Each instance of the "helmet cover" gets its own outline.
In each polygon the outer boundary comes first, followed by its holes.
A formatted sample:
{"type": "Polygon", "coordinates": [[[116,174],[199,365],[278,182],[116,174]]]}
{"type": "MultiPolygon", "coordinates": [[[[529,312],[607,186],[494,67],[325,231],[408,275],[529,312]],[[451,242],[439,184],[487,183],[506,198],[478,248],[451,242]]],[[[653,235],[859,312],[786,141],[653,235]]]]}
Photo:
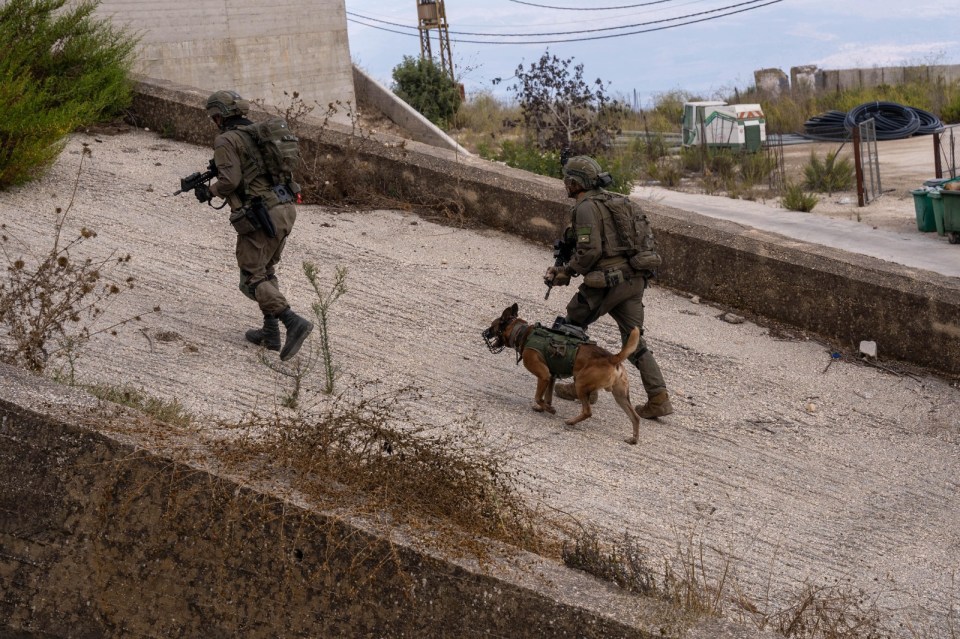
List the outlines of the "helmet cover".
{"type": "Polygon", "coordinates": [[[567,161],[563,167],[563,175],[565,179],[570,179],[580,184],[583,189],[588,190],[596,188],[599,184],[599,178],[602,171],[600,165],[592,158],[588,156],[575,156],[567,161]]]}
{"type": "Polygon", "coordinates": [[[249,110],[249,102],[234,91],[221,90],[212,94],[208,99],[206,105],[206,109],[209,116],[220,115],[225,119],[230,117],[246,115],[249,110]]]}

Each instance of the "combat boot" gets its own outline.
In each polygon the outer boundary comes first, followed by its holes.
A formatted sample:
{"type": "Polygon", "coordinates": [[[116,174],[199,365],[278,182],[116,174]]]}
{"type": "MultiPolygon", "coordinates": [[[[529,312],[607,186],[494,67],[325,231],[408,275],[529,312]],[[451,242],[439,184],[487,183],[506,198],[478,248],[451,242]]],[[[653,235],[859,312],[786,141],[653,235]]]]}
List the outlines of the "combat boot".
{"type": "Polygon", "coordinates": [[[259,346],[262,346],[268,350],[277,351],[281,350],[281,341],[278,318],[276,316],[265,314],[262,329],[250,329],[246,331],[245,336],[247,340],[259,346]]]}
{"type": "MultiPolygon", "coordinates": [[[[566,400],[577,400],[578,398],[576,394],[574,383],[570,382],[571,383],[559,383],[554,385],[554,396],[566,400]]],[[[594,390],[590,394],[588,399],[590,404],[595,404],[598,399],[598,391],[594,390]]]]}
{"type": "Polygon", "coordinates": [[[288,307],[279,316],[280,321],[284,324],[286,331],[286,338],[280,354],[280,360],[286,361],[293,357],[300,349],[304,341],[313,329],[313,323],[299,316],[288,307]]]}
{"type": "Polygon", "coordinates": [[[649,398],[645,405],[636,405],[636,411],[641,418],[652,419],[672,414],[674,412],[666,389],[649,398]]]}

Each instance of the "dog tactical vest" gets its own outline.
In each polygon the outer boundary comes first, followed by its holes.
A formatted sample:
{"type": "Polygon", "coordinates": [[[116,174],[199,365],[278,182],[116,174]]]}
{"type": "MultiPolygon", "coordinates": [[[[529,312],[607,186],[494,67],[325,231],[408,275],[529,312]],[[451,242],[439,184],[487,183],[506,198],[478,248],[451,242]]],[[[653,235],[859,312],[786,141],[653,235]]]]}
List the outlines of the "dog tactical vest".
{"type": "Polygon", "coordinates": [[[560,332],[552,330],[537,324],[525,342],[524,347],[534,349],[543,355],[551,375],[556,378],[572,377],[575,357],[579,346],[585,343],[593,343],[591,341],[560,332]]]}

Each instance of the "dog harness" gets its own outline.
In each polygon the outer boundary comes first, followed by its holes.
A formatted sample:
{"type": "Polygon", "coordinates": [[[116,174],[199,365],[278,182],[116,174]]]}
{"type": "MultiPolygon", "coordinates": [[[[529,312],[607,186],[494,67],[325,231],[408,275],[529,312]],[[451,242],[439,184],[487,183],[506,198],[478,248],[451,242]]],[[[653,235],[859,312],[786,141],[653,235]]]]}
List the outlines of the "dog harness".
{"type": "MultiPolygon", "coordinates": [[[[551,375],[555,378],[565,378],[573,376],[573,369],[576,353],[580,345],[594,342],[536,324],[530,329],[524,326],[515,327],[514,331],[528,330],[527,338],[510,339],[515,343],[518,356],[517,364],[521,361],[523,349],[529,348],[538,352],[543,356],[551,375]]],[[[519,337],[519,335],[511,335],[511,338],[519,337]]]]}

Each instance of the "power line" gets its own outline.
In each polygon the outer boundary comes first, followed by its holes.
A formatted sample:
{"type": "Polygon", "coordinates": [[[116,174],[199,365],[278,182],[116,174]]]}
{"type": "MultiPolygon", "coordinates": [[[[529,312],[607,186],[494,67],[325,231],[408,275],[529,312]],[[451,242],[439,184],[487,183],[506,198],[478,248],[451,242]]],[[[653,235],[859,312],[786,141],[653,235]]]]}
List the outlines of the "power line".
{"type": "MultiPolygon", "coordinates": [[[[632,11],[617,15],[593,16],[571,15],[569,20],[550,19],[550,24],[558,26],[574,24],[584,28],[586,24],[597,23],[608,24],[613,20],[621,20],[632,19],[636,16],[642,16],[665,11],[667,7],[655,7],[637,11],[632,11]]],[[[396,22],[389,22],[390,19],[397,19],[393,15],[387,16],[372,14],[367,11],[363,11],[369,15],[362,16],[363,19],[376,20],[389,24],[406,28],[416,28],[396,22]]],[[[700,5],[708,3],[713,0],[670,0],[677,3],[669,8],[677,10],[692,5],[700,5]]],[[[488,22],[477,24],[465,23],[459,19],[455,21],[459,27],[484,28],[492,27],[499,28],[499,25],[492,25],[488,22]]],[[[522,23],[522,19],[516,22],[522,23]]],[[[536,14],[541,15],[542,11],[536,14]]]]}
{"type": "MultiPolygon", "coordinates": [[[[491,33],[458,31],[452,30],[448,33],[462,35],[496,37],[533,37],[567,35],[602,32],[647,26],[680,20],[719,12],[761,2],[763,0],[745,0],[745,1],[713,9],[656,20],[610,27],[553,32],[519,33],[491,33]]],[[[384,21],[353,13],[346,12],[350,15],[365,19],[401,27],[412,28],[401,24],[384,21]]]]}
{"type": "MultiPolygon", "coordinates": [[[[742,2],[711,10],[648,22],[594,29],[557,32],[513,34],[484,33],[449,31],[453,34],[500,37],[532,37],[562,35],[568,35],[625,29],[663,23],[716,13],[730,9],[738,9],[726,13],[675,24],[623,33],[558,40],[545,40],[514,42],[479,40],[451,39],[451,42],[479,44],[544,44],[574,42],[613,38],[652,32],[708,21],[757,9],[781,2],[784,0],[770,0],[762,4],[756,5],[760,0],[749,0],[742,2]]],[[[408,29],[416,29],[409,26],[360,15],[348,11],[348,20],[361,25],[403,35],[414,35],[414,34],[365,23],[357,19],[369,20],[408,29]]]]}
{"type": "Polygon", "coordinates": [[[591,7],[587,8],[579,7],[564,7],[538,4],[521,0],[507,0],[510,2],[539,8],[543,8],[559,10],[580,11],[592,11],[615,10],[640,7],[655,5],[674,1],[676,0],[655,0],[651,2],[610,7],[591,7]]]}

